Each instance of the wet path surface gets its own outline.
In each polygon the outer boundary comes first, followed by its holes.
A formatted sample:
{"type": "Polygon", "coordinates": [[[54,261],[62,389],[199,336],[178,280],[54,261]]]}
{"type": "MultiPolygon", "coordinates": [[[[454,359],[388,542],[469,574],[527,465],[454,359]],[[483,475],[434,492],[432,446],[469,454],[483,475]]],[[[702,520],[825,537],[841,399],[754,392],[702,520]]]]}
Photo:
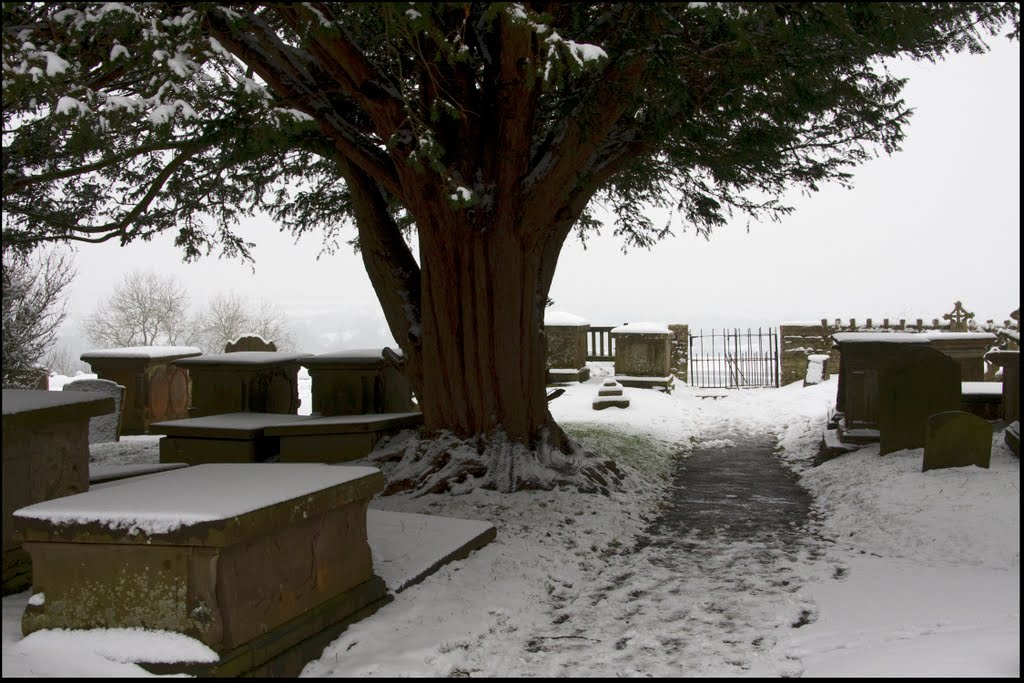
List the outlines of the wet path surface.
{"type": "Polygon", "coordinates": [[[760,675],[789,677],[803,674],[801,662],[777,647],[792,630],[816,621],[818,609],[800,592],[810,576],[829,572],[812,513],[812,499],[774,454],[775,439],[767,434],[720,433],[681,459],[660,508],[636,543],[609,558],[599,581],[584,586],[558,582],[552,594],[552,626],[568,627],[558,639],[533,640],[531,652],[543,652],[561,665],[566,675],[587,675],[616,670],[626,676],[760,675]],[[588,655],[587,643],[617,633],[613,657],[588,655]],[[587,624],[575,623],[569,604],[587,605],[587,624]]]}
{"type": "Polygon", "coordinates": [[[711,447],[699,447],[688,457],[680,460],[666,506],[649,531],[652,536],[672,537],[694,532],[709,534],[719,533],[732,540],[753,542],[774,540],[777,544],[801,544],[806,539],[811,518],[812,497],[797,483],[797,477],[785,468],[773,454],[775,442],[771,436],[727,434],[711,443],[711,447]]]}

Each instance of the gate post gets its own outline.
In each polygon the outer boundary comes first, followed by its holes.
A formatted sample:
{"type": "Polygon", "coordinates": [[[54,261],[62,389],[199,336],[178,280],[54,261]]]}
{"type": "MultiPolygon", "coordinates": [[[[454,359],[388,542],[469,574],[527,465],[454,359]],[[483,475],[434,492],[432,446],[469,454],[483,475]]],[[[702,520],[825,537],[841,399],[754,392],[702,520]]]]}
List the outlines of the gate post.
{"type": "MultiPolygon", "coordinates": [[[[781,341],[781,386],[803,380],[806,375],[809,356],[815,354],[831,355],[831,330],[822,322],[790,322],[779,324],[779,334],[781,341]]],[[[829,366],[836,367],[831,362],[829,366]]],[[[823,379],[829,379],[826,375],[823,379]]]]}
{"type": "Polygon", "coordinates": [[[669,324],[668,329],[672,332],[671,349],[670,371],[681,383],[686,384],[688,380],[689,348],[689,329],[687,324],[669,324]]]}

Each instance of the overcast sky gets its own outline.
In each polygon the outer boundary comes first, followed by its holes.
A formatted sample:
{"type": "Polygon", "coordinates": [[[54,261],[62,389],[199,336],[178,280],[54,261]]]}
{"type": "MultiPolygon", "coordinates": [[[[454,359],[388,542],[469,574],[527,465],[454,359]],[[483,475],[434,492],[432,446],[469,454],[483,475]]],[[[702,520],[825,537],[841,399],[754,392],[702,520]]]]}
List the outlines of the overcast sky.
{"type": "MultiPolygon", "coordinates": [[[[692,327],[770,325],[792,320],[941,317],[958,299],[980,319],[1004,319],[1019,306],[1020,46],[1001,37],[991,39],[992,51],[985,55],[956,55],[939,64],[895,63],[892,71],[911,77],[903,96],[915,112],[901,153],[881,157],[856,169],[852,191],[830,185],[809,197],[791,195],[796,212],[779,223],[755,223],[741,216],[707,240],[683,229],[650,251],[632,250],[624,256],[610,229],[583,248],[573,237],[564,249],[551,292],[555,309],[583,316],[595,324],[647,321],[689,323],[692,327]]],[[[69,342],[79,334],[81,320],[134,267],[177,275],[188,286],[196,304],[225,289],[277,304],[289,310],[308,351],[383,344],[391,339],[359,257],[347,250],[315,260],[321,245],[312,234],[297,243],[264,218],[245,225],[242,234],[255,244],[255,273],[244,263],[211,257],[185,265],[171,235],[121,248],[113,244],[80,246],[64,336],[69,342]]]]}

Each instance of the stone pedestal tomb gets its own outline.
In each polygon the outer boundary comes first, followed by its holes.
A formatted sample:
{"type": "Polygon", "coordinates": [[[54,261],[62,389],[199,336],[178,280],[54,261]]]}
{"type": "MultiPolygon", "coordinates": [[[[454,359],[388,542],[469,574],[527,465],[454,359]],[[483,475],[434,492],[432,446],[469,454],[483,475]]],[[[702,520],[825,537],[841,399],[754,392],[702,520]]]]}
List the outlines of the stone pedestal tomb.
{"type": "Polygon", "coordinates": [[[960,365],[961,381],[967,382],[984,381],[984,358],[986,353],[996,341],[996,335],[984,332],[932,332],[924,334],[931,343],[931,347],[937,349],[953,359],[960,365]]]}
{"type": "Polygon", "coordinates": [[[547,384],[574,382],[584,382],[590,378],[590,370],[586,367],[587,349],[587,336],[590,328],[589,321],[569,313],[549,311],[545,314],[544,328],[547,341],[547,384]]]}
{"type": "Polygon", "coordinates": [[[611,333],[616,345],[615,354],[615,380],[627,387],[650,388],[671,392],[674,377],[671,373],[671,343],[673,336],[667,325],[660,323],[634,323],[614,328],[611,333]]]}
{"type": "Polygon", "coordinates": [[[384,582],[374,574],[367,534],[367,504],[384,487],[384,479],[376,468],[299,464],[201,465],[152,475],[20,509],[15,514],[17,528],[34,566],[33,594],[22,618],[23,635],[44,629],[137,628],[178,632],[206,644],[220,659],[195,668],[183,663],[165,665],[166,672],[183,670],[200,675],[234,676],[251,674],[295,676],[322,649],[341,627],[386,602],[384,582]]]}
{"type": "Polygon", "coordinates": [[[1002,419],[1008,422],[1019,420],[1019,366],[1020,350],[993,350],[986,355],[986,360],[993,364],[1002,368],[1002,402],[1003,410],[1002,419]]]}
{"type": "Polygon", "coordinates": [[[410,384],[402,372],[385,358],[383,349],[352,349],[304,357],[301,363],[307,369],[311,377],[312,413],[321,416],[352,415],[386,413],[400,413],[412,410],[412,392],[410,384]]]}
{"type": "Polygon", "coordinates": [[[4,595],[25,589],[31,580],[31,564],[13,533],[12,514],[16,509],[39,502],[87,491],[89,487],[89,421],[92,417],[112,412],[115,406],[112,398],[91,393],[71,391],[13,390],[4,389],[2,393],[2,458],[3,518],[2,522],[4,595]]]}
{"type": "Polygon", "coordinates": [[[126,388],[121,415],[121,434],[146,434],[150,423],[188,417],[190,390],[190,380],[187,370],[169,364],[177,360],[202,355],[201,350],[195,347],[169,346],[145,346],[114,349],[91,350],[81,355],[81,360],[90,364],[99,379],[110,380],[126,388]]]}
{"type": "MultiPolygon", "coordinates": [[[[921,348],[931,343],[922,335],[910,333],[888,333],[852,332],[834,334],[833,339],[840,352],[839,375],[836,402],[836,407],[840,438],[846,443],[865,443],[879,440],[879,416],[880,410],[879,377],[882,369],[915,348],[921,348]]],[[[958,404],[948,409],[957,409],[958,404]]]]}
{"type": "Polygon", "coordinates": [[[925,446],[928,418],[935,414],[959,410],[961,402],[960,366],[950,357],[930,347],[911,347],[883,367],[879,375],[879,407],[880,455],[904,449],[921,448],[925,446]]]}
{"type": "Polygon", "coordinates": [[[197,417],[238,412],[296,414],[299,408],[298,385],[298,370],[302,361],[312,354],[250,351],[210,355],[178,360],[174,365],[188,372],[192,382],[192,399],[188,417],[197,417]]]}

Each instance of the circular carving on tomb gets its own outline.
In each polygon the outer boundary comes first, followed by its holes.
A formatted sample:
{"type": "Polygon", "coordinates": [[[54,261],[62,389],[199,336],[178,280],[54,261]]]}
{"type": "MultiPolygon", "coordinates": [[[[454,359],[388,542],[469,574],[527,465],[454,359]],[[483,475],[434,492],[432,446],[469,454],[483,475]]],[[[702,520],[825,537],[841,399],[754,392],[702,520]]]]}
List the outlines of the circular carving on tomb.
{"type": "Polygon", "coordinates": [[[158,367],[151,373],[149,381],[149,405],[151,420],[156,421],[160,421],[166,417],[169,403],[169,383],[167,374],[164,367],[158,367]]]}
{"type": "Polygon", "coordinates": [[[293,394],[295,390],[292,386],[291,382],[284,376],[278,374],[271,378],[266,388],[266,411],[270,413],[279,413],[284,414],[293,413],[297,410],[293,405],[293,394]]]}
{"type": "Polygon", "coordinates": [[[168,385],[169,391],[169,401],[171,414],[175,417],[187,415],[188,393],[188,380],[187,371],[182,368],[175,368],[170,372],[168,385]]]}

